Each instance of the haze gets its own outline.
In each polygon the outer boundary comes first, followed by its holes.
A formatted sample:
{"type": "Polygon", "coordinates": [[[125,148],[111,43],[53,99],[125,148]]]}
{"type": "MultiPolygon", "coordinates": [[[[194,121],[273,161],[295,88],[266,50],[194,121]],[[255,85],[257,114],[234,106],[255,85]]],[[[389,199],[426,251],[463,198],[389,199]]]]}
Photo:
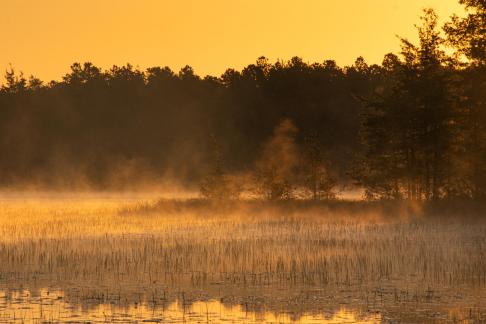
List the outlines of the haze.
{"type": "Polygon", "coordinates": [[[168,1],[146,0],[139,1],[123,0],[93,0],[75,1],[53,0],[39,1],[35,0],[13,1],[1,0],[0,37],[3,45],[0,54],[0,69],[4,70],[11,64],[28,75],[32,74],[44,80],[59,80],[74,61],[89,61],[106,69],[113,64],[123,65],[129,61],[143,69],[150,66],[168,65],[176,71],[187,64],[192,65],[198,74],[220,75],[228,67],[240,69],[263,54],[272,60],[287,59],[296,55],[310,62],[334,59],[341,65],[351,64],[361,54],[368,62],[380,63],[385,53],[399,50],[396,35],[415,39],[415,25],[423,7],[435,7],[443,22],[454,12],[461,13],[462,9],[455,0],[350,0],[344,1],[312,0],[301,1],[279,0],[214,0],[206,1],[186,0],[168,1]]]}

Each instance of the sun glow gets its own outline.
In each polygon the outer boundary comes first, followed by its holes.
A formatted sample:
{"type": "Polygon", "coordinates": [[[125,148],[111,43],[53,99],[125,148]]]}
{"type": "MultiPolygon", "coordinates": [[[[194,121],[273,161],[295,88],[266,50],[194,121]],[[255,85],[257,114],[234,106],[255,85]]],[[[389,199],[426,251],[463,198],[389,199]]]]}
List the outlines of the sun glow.
{"type": "Polygon", "coordinates": [[[414,23],[418,23],[418,17],[424,7],[434,7],[444,21],[452,13],[462,11],[456,0],[366,0],[327,1],[309,0],[298,2],[287,0],[254,0],[166,1],[94,0],[76,1],[50,0],[44,1],[26,0],[22,1],[3,1],[1,5],[0,36],[2,43],[0,54],[0,69],[6,69],[9,63],[28,74],[33,74],[44,80],[60,79],[74,61],[90,61],[105,68],[130,62],[144,68],[151,66],[167,65],[176,70],[187,64],[192,65],[198,74],[220,75],[228,67],[240,69],[263,54],[273,60],[302,56],[304,60],[321,62],[327,59],[335,59],[341,65],[352,64],[357,56],[362,55],[370,62],[380,63],[384,54],[400,49],[395,34],[415,39],[414,23]]]}

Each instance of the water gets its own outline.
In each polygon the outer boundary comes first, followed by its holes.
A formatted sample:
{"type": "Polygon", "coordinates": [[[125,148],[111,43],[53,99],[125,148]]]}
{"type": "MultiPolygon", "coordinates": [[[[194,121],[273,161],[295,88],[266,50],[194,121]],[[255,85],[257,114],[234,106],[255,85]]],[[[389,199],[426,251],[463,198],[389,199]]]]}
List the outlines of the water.
{"type": "Polygon", "coordinates": [[[8,292],[4,291],[0,292],[0,322],[6,323],[84,322],[97,323],[115,322],[172,323],[308,323],[355,323],[368,324],[382,322],[379,314],[363,316],[343,307],[334,313],[305,313],[297,315],[283,311],[278,313],[263,310],[259,312],[252,312],[247,310],[241,305],[228,306],[217,300],[197,301],[185,306],[179,299],[166,305],[159,305],[152,303],[130,304],[123,307],[115,303],[107,304],[91,304],[75,305],[66,301],[64,292],[42,289],[36,293],[26,290],[8,292]]]}

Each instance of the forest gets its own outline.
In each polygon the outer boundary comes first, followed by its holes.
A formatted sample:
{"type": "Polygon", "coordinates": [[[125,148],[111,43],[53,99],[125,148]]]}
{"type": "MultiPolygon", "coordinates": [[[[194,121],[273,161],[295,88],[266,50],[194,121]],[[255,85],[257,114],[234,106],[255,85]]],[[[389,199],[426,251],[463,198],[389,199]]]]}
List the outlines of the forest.
{"type": "Polygon", "coordinates": [[[5,188],[110,189],[136,188],[169,180],[188,188],[197,188],[204,197],[214,199],[235,199],[246,192],[271,200],[302,198],[325,200],[336,198],[341,188],[361,188],[366,199],[404,199],[424,201],[455,199],[486,200],[486,2],[482,0],[460,0],[468,13],[464,16],[452,16],[444,26],[439,26],[437,14],[431,9],[424,10],[421,23],[417,28],[419,43],[400,38],[401,52],[385,54],[382,64],[369,64],[360,56],[352,66],[340,66],[333,60],[309,63],[298,57],[273,63],[263,56],[240,71],[229,69],[221,76],[199,76],[189,65],[176,72],[167,67],[153,67],[142,70],[129,64],[104,70],[90,63],[74,63],[60,81],[44,82],[33,76],[27,77],[10,67],[0,88],[0,185],[5,188]]]}

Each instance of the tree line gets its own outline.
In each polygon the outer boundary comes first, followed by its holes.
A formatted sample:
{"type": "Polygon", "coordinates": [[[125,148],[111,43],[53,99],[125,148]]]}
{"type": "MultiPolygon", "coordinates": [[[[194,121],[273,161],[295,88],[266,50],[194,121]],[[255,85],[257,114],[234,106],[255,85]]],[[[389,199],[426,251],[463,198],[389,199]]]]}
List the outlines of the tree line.
{"type": "Polygon", "coordinates": [[[419,45],[401,38],[402,49],[400,57],[387,54],[383,64],[389,85],[368,97],[364,112],[361,131],[364,153],[360,162],[355,167],[355,176],[370,198],[404,198],[416,200],[435,200],[447,198],[464,198],[485,199],[486,192],[486,0],[460,0],[469,12],[465,18],[454,16],[443,28],[446,36],[442,37],[437,25],[437,16],[433,10],[425,10],[422,25],[418,27],[419,45]],[[454,55],[447,55],[444,46],[449,46],[455,50],[454,55]]]}
{"type": "Polygon", "coordinates": [[[486,2],[482,0],[460,0],[467,10],[466,17],[453,16],[441,31],[434,10],[425,10],[422,25],[418,27],[419,44],[401,38],[402,53],[385,55],[383,63],[370,65],[360,56],[352,66],[341,67],[331,60],[308,64],[298,57],[274,63],[263,57],[239,71],[230,68],[220,77],[199,77],[189,65],[176,72],[167,67],[152,67],[143,71],[131,65],[115,66],[105,71],[90,63],[75,63],[61,81],[44,82],[32,76],[28,78],[10,68],[0,91],[0,185],[5,186],[43,186],[49,188],[121,188],[172,179],[184,185],[200,187],[203,195],[209,198],[229,198],[238,196],[249,183],[252,193],[268,199],[287,199],[301,196],[316,199],[332,199],[340,186],[357,186],[364,189],[368,199],[401,199],[430,200],[456,198],[484,199],[486,195],[486,2]]]}

